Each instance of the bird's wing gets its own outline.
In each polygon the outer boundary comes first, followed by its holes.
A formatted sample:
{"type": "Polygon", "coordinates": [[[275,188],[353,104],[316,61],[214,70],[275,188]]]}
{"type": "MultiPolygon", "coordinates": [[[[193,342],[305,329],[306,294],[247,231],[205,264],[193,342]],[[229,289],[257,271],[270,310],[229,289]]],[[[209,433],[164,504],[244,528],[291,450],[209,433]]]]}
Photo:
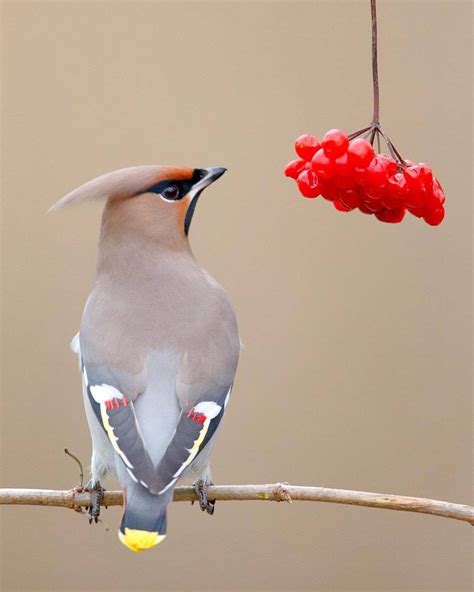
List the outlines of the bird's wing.
{"type": "Polygon", "coordinates": [[[224,414],[232,389],[232,384],[225,387],[215,386],[207,392],[194,399],[192,403],[188,403],[184,405],[173,436],[158,465],[157,470],[159,494],[163,493],[173,486],[185,470],[196,458],[213,436],[224,414]]]}
{"type": "Polygon", "coordinates": [[[159,488],[156,469],[146,448],[141,434],[134,407],[134,400],[140,395],[128,386],[124,387],[125,381],[121,380],[103,365],[99,366],[89,363],[82,358],[81,361],[84,383],[91,406],[99,422],[105,431],[114,449],[123,462],[126,469],[131,478],[145,487],[152,493],[158,493],[159,488]]]}

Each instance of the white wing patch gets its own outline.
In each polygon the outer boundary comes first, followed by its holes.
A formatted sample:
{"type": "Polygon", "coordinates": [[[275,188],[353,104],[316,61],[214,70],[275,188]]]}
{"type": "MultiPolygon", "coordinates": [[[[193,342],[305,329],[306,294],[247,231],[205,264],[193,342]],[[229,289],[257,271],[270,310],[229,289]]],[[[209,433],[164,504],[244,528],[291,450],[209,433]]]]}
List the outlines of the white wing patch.
{"type": "Polygon", "coordinates": [[[223,407],[212,401],[205,401],[197,404],[194,408],[194,412],[201,413],[205,415],[207,419],[212,419],[218,415],[223,407]]]}
{"type": "Polygon", "coordinates": [[[90,387],[90,391],[96,403],[100,404],[117,399],[122,400],[123,396],[115,387],[105,384],[100,385],[94,385],[90,387]]]}

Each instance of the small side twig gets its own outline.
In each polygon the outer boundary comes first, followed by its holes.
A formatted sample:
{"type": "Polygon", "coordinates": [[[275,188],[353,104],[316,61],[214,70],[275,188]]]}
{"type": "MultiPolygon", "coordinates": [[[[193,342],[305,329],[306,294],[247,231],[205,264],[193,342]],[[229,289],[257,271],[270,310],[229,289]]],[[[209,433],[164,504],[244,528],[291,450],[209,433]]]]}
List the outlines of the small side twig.
{"type": "Polygon", "coordinates": [[[66,448],[64,450],[65,454],[66,454],[76,461],[79,467],[80,473],[80,483],[78,487],[78,488],[83,489],[84,473],[83,466],[81,462],[78,457],[73,454],[66,448]]]}

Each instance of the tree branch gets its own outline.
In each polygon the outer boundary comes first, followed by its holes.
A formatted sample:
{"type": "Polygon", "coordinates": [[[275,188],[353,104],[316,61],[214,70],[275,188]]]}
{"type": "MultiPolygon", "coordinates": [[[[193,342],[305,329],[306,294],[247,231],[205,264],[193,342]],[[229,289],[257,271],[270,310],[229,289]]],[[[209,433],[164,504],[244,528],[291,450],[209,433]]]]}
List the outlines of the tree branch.
{"type": "MultiPolygon", "coordinates": [[[[474,507],[467,505],[415,497],[327,488],[290,485],[285,483],[250,485],[223,485],[210,487],[208,495],[210,500],[229,501],[285,501],[289,503],[293,501],[306,501],[334,503],[421,513],[434,515],[467,522],[474,525],[474,507]]],[[[0,504],[57,506],[78,510],[90,504],[90,493],[73,490],[13,489],[0,489],[0,504]]],[[[173,502],[192,501],[197,499],[193,487],[176,487],[173,502]]],[[[104,497],[103,504],[109,506],[117,506],[123,503],[122,491],[106,491],[104,497]]]]}

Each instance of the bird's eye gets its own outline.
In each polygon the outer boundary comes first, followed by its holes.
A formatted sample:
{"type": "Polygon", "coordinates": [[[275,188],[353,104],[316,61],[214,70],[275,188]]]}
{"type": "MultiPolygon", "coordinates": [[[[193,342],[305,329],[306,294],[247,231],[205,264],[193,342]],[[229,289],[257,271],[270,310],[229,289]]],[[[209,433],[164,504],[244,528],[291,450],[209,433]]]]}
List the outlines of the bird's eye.
{"type": "Polygon", "coordinates": [[[164,199],[169,200],[174,200],[178,199],[179,195],[179,189],[176,184],[172,184],[168,186],[162,191],[162,195],[164,199]]]}

